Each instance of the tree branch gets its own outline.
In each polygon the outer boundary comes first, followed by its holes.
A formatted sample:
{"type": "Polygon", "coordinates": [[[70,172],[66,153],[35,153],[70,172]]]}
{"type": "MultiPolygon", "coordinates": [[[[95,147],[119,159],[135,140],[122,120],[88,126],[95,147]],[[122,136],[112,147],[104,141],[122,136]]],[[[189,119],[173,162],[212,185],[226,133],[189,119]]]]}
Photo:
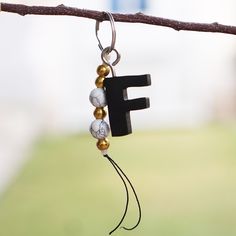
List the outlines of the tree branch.
{"type": "MultiPolygon", "coordinates": [[[[212,23],[202,23],[186,22],[163,18],[145,15],[141,13],[131,14],[119,14],[115,13],[117,14],[112,14],[115,21],[120,22],[137,23],[141,23],[155,25],[159,26],[168,27],[178,31],[182,30],[189,31],[213,32],[236,35],[236,26],[223,25],[216,22],[212,23]]],[[[15,4],[1,3],[1,11],[19,14],[23,16],[30,14],[39,15],[61,15],[74,16],[92,19],[100,21],[104,21],[108,20],[108,16],[104,12],[91,10],[81,9],[69,7],[62,5],[56,7],[36,6],[30,6],[19,4],[15,4]]]]}

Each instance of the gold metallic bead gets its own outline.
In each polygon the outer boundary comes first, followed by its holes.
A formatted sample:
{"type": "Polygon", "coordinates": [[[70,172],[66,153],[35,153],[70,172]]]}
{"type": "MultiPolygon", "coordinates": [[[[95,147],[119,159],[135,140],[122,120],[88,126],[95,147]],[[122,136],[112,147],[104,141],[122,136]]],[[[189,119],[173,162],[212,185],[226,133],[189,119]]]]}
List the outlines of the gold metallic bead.
{"type": "Polygon", "coordinates": [[[109,74],[110,70],[109,66],[102,64],[103,65],[99,65],[97,69],[97,74],[100,76],[107,76],[109,74]]]}
{"type": "Polygon", "coordinates": [[[103,82],[105,78],[101,76],[99,76],[99,78],[98,76],[95,82],[95,83],[98,88],[102,88],[103,86],[103,82]]]}
{"type": "Polygon", "coordinates": [[[98,119],[104,119],[105,118],[107,113],[106,112],[103,108],[97,108],[93,111],[95,112],[93,113],[95,118],[98,119]]]}
{"type": "Polygon", "coordinates": [[[97,143],[97,148],[102,151],[107,150],[108,149],[110,144],[108,140],[109,139],[104,138],[106,139],[99,139],[97,143]]]}

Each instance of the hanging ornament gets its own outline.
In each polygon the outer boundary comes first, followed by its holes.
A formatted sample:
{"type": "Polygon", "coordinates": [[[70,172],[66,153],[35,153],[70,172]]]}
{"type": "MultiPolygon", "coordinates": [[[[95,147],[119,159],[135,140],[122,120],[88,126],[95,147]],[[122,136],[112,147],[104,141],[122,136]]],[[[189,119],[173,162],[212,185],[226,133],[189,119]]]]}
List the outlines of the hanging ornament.
{"type": "Polygon", "coordinates": [[[123,182],[126,192],[126,203],[124,213],[116,227],[108,233],[111,234],[121,226],[127,213],[129,202],[129,190],[127,185],[129,185],[133,193],[136,200],[139,213],[137,223],[132,227],[120,227],[126,230],[133,230],[138,226],[141,220],[141,209],[139,200],[134,187],[128,177],[119,166],[108,154],[108,149],[110,144],[107,138],[111,130],[112,136],[121,136],[130,134],[132,131],[130,115],[130,111],[144,109],[150,107],[149,98],[144,98],[128,99],[127,92],[127,88],[132,87],[139,87],[151,85],[151,79],[149,74],[142,75],[122,76],[116,76],[114,67],[120,60],[120,53],[115,49],[116,35],[114,20],[112,14],[108,12],[104,12],[109,19],[112,33],[111,46],[103,48],[100,40],[98,34],[100,22],[96,20],[96,26],[95,31],[101,53],[102,64],[98,66],[97,71],[98,76],[95,81],[96,88],[92,90],[89,96],[90,103],[95,107],[94,114],[95,119],[90,126],[90,132],[93,137],[97,139],[97,148],[101,151],[103,155],[111,164],[123,182]],[[106,121],[104,120],[107,114],[105,107],[108,106],[109,121],[110,127],[106,121]],[[110,62],[110,54],[115,52],[116,59],[112,62],[110,62]],[[107,77],[111,71],[112,77],[107,77]]]}

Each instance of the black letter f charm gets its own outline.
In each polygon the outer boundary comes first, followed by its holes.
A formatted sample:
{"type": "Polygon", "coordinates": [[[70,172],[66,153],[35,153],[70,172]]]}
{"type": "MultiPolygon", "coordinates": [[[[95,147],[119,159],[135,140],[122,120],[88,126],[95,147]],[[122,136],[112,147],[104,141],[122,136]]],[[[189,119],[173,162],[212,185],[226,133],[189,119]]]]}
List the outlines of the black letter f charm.
{"type": "Polygon", "coordinates": [[[129,100],[128,101],[127,90],[128,87],[138,87],[147,86],[151,85],[151,80],[150,75],[139,75],[137,76],[123,76],[108,78],[104,79],[104,86],[106,90],[106,95],[108,106],[110,126],[111,128],[112,136],[121,136],[126,135],[132,133],[132,130],[130,118],[130,111],[134,110],[138,110],[150,107],[149,98],[140,98],[129,100]]]}

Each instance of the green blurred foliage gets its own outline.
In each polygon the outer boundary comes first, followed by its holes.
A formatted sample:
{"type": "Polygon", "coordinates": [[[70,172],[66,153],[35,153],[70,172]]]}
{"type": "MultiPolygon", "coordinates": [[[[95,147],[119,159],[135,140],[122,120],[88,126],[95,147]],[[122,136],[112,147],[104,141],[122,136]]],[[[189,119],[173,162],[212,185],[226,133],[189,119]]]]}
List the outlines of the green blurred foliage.
{"type": "MultiPolygon", "coordinates": [[[[110,155],[117,161],[133,182],[139,195],[143,211],[143,218],[140,226],[132,232],[118,230],[114,235],[142,236],[147,235],[174,236],[236,236],[236,128],[232,126],[213,126],[194,130],[187,130],[142,132],[121,138],[111,138],[110,155]]],[[[109,230],[113,229],[122,215],[125,201],[125,192],[120,180],[106,159],[102,157],[95,147],[95,140],[89,136],[84,135],[69,137],[43,137],[35,146],[32,152],[32,156],[16,179],[0,199],[0,236],[97,236],[108,235],[109,230]]],[[[137,211],[134,204],[131,204],[125,225],[130,226],[135,223],[137,211]]]]}

